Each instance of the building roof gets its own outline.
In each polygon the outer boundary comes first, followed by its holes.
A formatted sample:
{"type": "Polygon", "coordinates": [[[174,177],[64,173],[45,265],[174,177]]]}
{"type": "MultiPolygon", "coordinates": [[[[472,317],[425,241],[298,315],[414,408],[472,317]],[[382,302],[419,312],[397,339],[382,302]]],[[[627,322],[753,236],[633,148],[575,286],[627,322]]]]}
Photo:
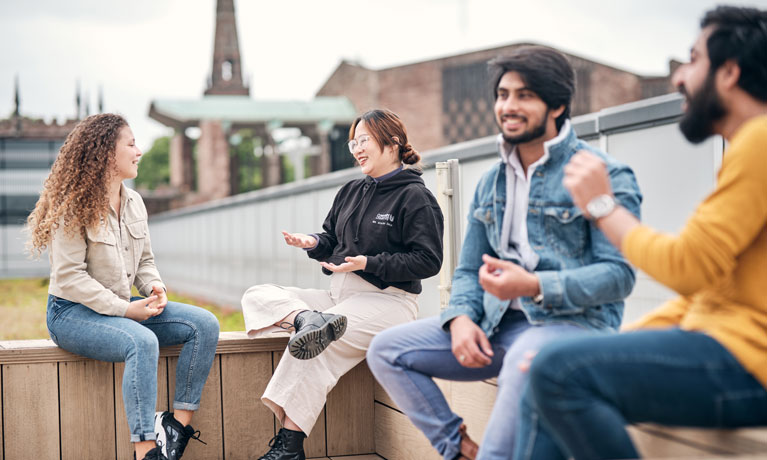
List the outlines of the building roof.
{"type": "Polygon", "coordinates": [[[238,124],[254,124],[278,121],[285,125],[305,124],[322,122],[351,123],[356,116],[356,109],[347,97],[317,97],[309,101],[256,100],[246,96],[235,96],[207,95],[198,100],[155,100],[151,102],[149,116],[167,126],[181,128],[198,125],[201,120],[222,120],[238,124]]]}

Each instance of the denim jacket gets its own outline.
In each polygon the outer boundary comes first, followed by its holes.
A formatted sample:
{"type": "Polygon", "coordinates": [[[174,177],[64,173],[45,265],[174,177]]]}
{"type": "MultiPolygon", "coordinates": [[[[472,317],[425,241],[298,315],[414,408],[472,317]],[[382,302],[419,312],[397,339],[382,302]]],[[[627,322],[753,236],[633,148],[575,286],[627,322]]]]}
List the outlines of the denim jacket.
{"type": "MultiPolygon", "coordinates": [[[[577,138],[567,121],[557,137],[545,143],[550,158],[535,170],[531,178],[527,222],[529,243],[540,259],[534,270],[539,279],[543,300],[539,305],[528,297],[520,298],[521,307],[529,322],[536,325],[553,322],[569,322],[591,329],[618,330],[623,312],[623,299],[629,295],[635,282],[635,275],[632,268],[594,223],[584,217],[562,184],[564,166],[578,150],[586,150],[597,155],[606,162],[616,201],[639,218],[641,194],[631,169],[577,138]]],[[[451,298],[448,307],[441,313],[441,325],[447,329],[450,320],[460,315],[468,315],[490,338],[497,330],[497,326],[512,302],[499,299],[483,290],[477,279],[483,253],[501,258],[501,233],[506,201],[506,165],[499,161],[479,181],[469,209],[467,226],[458,266],[453,277],[451,298]]]]}

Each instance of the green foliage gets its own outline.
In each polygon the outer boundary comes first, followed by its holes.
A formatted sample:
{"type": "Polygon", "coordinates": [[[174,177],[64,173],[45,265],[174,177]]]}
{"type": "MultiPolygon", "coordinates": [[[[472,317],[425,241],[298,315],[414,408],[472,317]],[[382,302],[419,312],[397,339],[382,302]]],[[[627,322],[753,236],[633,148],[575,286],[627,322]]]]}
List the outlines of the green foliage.
{"type": "Polygon", "coordinates": [[[285,183],[293,182],[295,179],[295,169],[293,164],[287,156],[283,154],[282,158],[283,172],[284,176],[283,181],[285,183]]]}
{"type": "Polygon", "coordinates": [[[136,187],[153,190],[160,186],[170,184],[170,164],[169,159],[170,137],[166,136],[155,139],[155,140],[149,151],[145,152],[141,158],[138,167],[138,175],[135,181],[136,187]]]}
{"type": "Polygon", "coordinates": [[[237,179],[233,187],[233,193],[241,193],[262,188],[262,170],[261,159],[254,154],[254,149],[262,144],[261,138],[254,136],[253,131],[249,129],[242,129],[236,133],[241,139],[239,143],[230,147],[230,152],[232,164],[232,176],[237,179]]]}

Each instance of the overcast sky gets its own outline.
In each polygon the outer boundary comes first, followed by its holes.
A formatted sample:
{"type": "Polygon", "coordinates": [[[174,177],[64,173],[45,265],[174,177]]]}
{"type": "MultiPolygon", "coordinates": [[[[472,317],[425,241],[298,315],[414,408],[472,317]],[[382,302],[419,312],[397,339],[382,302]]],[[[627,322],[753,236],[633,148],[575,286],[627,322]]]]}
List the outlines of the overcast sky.
{"type": "MultiPolygon", "coordinates": [[[[767,8],[767,0],[725,1],[699,0],[458,0],[271,0],[235,0],[239,39],[246,81],[250,83],[252,97],[259,99],[310,99],[343,59],[353,60],[374,69],[524,41],[550,45],[571,53],[645,75],[666,75],[670,58],[687,59],[702,13],[716,4],[729,3],[767,8]]],[[[152,99],[199,99],[211,70],[216,0],[0,0],[0,119],[13,112],[13,77],[19,75],[22,114],[48,119],[74,117],[77,81],[95,111],[99,87],[103,88],[105,110],[120,112],[128,118],[140,147],[147,149],[155,138],[171,131],[148,117],[149,104],[152,99]]]]}

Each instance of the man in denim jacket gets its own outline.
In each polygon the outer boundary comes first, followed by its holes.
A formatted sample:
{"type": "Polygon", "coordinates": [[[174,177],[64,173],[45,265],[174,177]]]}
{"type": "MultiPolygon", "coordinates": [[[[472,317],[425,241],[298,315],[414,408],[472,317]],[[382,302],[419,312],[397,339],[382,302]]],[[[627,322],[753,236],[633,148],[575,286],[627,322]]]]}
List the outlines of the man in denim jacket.
{"type": "Polygon", "coordinates": [[[631,292],[635,279],[633,270],[591,221],[610,211],[617,201],[638,217],[641,197],[632,170],[578,139],[568,121],[574,85],[574,71],[562,54],[544,47],[526,47],[489,63],[495,84],[495,116],[501,132],[498,139],[501,161],[481,177],[470,207],[465,239],[454,278],[449,306],[441,315],[388,329],[374,339],[366,357],[373,373],[397,405],[425,435],[444,458],[509,458],[513,451],[519,398],[527,378],[521,368],[540,347],[550,341],[568,335],[617,330],[622,318],[624,298],[631,292]],[[458,415],[453,413],[433,378],[463,381],[475,381],[499,376],[496,401],[479,452],[458,415]],[[615,198],[603,197],[590,204],[587,215],[579,210],[562,184],[564,166],[578,150],[587,150],[597,155],[607,164],[615,198]]]}

